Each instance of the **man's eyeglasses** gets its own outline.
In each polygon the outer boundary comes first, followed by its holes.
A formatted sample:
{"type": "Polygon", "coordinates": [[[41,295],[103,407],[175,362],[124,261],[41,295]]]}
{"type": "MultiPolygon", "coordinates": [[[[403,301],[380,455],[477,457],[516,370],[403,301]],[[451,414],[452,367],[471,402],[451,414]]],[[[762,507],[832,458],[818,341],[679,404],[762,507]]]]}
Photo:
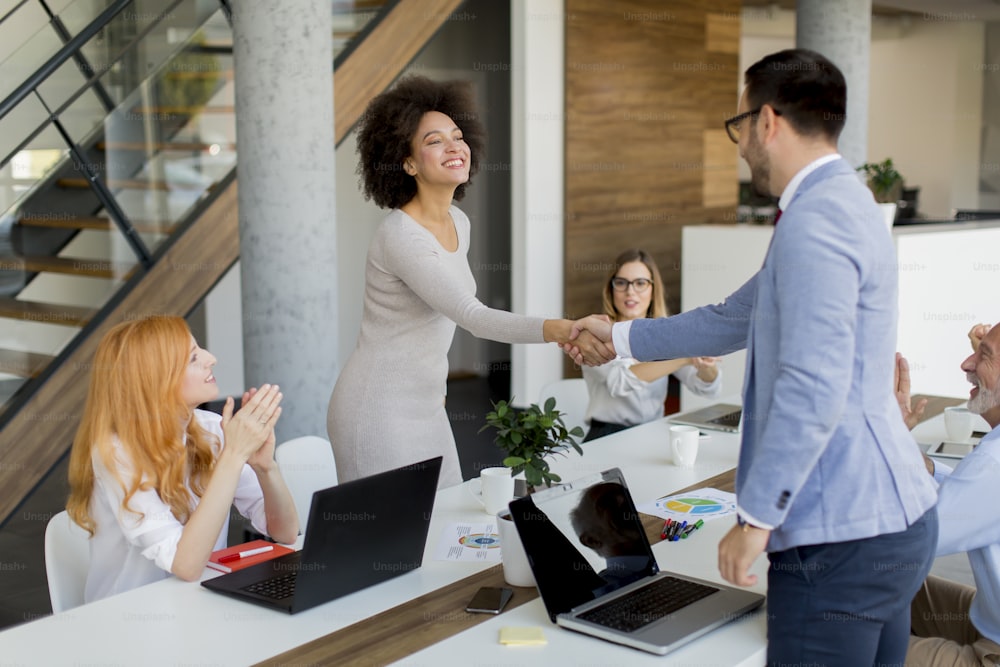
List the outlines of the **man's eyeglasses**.
{"type": "Polygon", "coordinates": [[[637,293],[641,293],[647,290],[652,284],[651,279],[639,278],[632,280],[628,280],[621,277],[616,277],[611,279],[610,283],[614,290],[620,292],[626,292],[631,285],[637,293]]]}
{"type": "MultiPolygon", "coordinates": [[[[743,121],[760,113],[762,106],[757,108],[737,115],[725,121],[724,125],[727,133],[732,142],[738,144],[743,121]]],[[[780,116],[782,112],[772,107],[774,114],[780,116]]]]}

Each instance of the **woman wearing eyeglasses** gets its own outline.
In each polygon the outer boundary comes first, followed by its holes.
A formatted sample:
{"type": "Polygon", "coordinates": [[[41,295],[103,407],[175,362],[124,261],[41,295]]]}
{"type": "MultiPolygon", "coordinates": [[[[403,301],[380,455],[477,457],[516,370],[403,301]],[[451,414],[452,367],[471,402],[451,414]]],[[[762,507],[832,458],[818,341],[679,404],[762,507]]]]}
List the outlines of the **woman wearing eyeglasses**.
{"type": "MultiPolygon", "coordinates": [[[[586,419],[590,427],[584,442],[662,417],[668,386],[668,376],[672,373],[690,390],[701,396],[717,396],[721,391],[720,373],[714,357],[687,358],[641,363],[634,359],[619,357],[601,366],[583,366],[583,376],[588,386],[589,400],[586,419]]],[[[661,278],[657,267],[651,256],[643,250],[629,249],[618,256],[603,289],[603,310],[615,322],[651,317],[665,317],[669,314],[666,308],[661,278]]]]}

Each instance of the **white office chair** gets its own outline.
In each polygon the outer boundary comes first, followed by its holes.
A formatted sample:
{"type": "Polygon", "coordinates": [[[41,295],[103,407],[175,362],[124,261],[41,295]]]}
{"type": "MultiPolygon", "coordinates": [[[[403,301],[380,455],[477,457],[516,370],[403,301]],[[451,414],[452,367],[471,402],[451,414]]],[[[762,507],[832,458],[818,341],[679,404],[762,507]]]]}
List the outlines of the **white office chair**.
{"type": "Polygon", "coordinates": [[[571,378],[550,382],[543,387],[540,393],[539,406],[544,407],[545,400],[550,397],[556,397],[556,409],[564,413],[563,420],[569,430],[578,425],[586,434],[587,428],[584,420],[589,402],[589,395],[585,380],[581,378],[571,378]]]}
{"type": "Polygon", "coordinates": [[[306,529],[313,493],[337,484],[338,480],[335,459],[330,442],[324,438],[316,436],[302,436],[285,442],[277,446],[275,452],[275,459],[293,497],[299,518],[300,529],[304,535],[306,529]]]}
{"type": "Polygon", "coordinates": [[[65,510],[54,515],[47,524],[44,537],[44,555],[49,594],[53,613],[58,613],[84,604],[84,593],[90,561],[90,534],[69,518],[65,510]]]}

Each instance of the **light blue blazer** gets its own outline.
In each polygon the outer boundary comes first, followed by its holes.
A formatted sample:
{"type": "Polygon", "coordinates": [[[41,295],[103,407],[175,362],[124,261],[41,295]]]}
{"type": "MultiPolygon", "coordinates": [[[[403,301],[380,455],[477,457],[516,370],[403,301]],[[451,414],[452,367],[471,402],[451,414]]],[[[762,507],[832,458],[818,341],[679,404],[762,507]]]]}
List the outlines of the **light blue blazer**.
{"type": "Polygon", "coordinates": [[[767,550],[779,551],[796,546],[840,542],[904,530],[936,503],[936,491],[915,442],[902,420],[892,389],[897,321],[897,270],[894,247],[878,207],[849,164],[841,159],[823,165],[804,178],[777,225],[762,269],[721,304],[703,307],[665,319],[643,319],[632,322],[629,340],[633,357],[644,361],[725,354],[744,348],[748,349],[743,392],[744,418],[736,483],[739,507],[753,517],[775,527],[767,550]]]}

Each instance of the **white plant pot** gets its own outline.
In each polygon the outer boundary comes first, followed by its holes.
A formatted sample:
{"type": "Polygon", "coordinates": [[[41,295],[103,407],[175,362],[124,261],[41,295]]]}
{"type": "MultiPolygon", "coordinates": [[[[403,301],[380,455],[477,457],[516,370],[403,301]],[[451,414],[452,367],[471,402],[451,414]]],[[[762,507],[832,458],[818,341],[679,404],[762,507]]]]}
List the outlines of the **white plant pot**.
{"type": "Polygon", "coordinates": [[[885,223],[890,230],[891,230],[895,220],[897,209],[897,203],[879,203],[878,205],[883,213],[885,223]]]}

